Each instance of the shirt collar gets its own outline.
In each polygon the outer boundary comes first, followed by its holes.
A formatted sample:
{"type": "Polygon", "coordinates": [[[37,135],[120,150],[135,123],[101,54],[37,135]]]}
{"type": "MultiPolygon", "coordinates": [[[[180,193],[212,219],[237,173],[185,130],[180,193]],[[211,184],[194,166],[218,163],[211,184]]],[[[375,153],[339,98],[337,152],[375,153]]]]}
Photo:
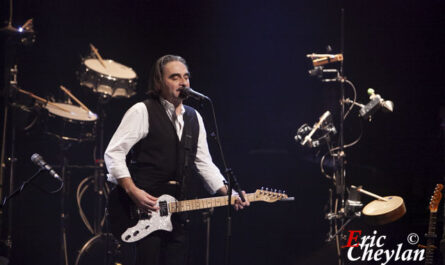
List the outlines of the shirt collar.
{"type": "MultiPolygon", "coordinates": [[[[175,107],[172,103],[161,97],[160,96],[160,101],[165,110],[172,113],[176,113],[175,108],[175,107]]],[[[183,104],[180,105],[181,109],[181,114],[182,116],[185,112],[185,109],[183,105],[183,104]]]]}

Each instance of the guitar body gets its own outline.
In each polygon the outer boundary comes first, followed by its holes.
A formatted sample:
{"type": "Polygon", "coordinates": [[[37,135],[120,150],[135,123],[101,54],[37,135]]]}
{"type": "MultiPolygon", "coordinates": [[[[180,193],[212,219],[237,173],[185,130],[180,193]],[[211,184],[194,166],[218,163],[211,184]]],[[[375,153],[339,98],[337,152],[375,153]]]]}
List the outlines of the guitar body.
{"type": "Polygon", "coordinates": [[[140,212],[131,199],[121,187],[117,186],[109,195],[108,210],[109,221],[112,234],[117,238],[125,242],[129,243],[137,241],[141,239],[155,231],[159,230],[172,231],[171,213],[168,209],[168,203],[174,202],[178,201],[173,196],[167,195],[163,195],[159,197],[156,205],[161,209],[156,212],[144,213],[140,212]]]}

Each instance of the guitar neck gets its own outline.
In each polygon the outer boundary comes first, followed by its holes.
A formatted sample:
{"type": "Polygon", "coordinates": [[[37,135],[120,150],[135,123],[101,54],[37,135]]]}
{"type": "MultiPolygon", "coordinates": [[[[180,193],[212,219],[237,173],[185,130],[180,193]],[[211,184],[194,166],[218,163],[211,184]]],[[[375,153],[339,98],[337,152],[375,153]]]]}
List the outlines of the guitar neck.
{"type": "MultiPolygon", "coordinates": [[[[217,197],[198,199],[188,200],[173,202],[169,203],[168,208],[171,213],[180,212],[190,211],[204,209],[215,207],[219,207],[228,205],[228,196],[219,196],[217,197]]],[[[246,194],[246,199],[250,202],[258,201],[257,200],[254,193],[246,194]]],[[[233,205],[237,197],[232,196],[231,202],[233,205]]]]}
{"type": "MultiPolygon", "coordinates": [[[[431,212],[430,215],[429,223],[428,232],[426,235],[427,239],[427,246],[434,245],[436,234],[436,225],[437,213],[435,212],[431,212]]],[[[429,249],[426,251],[430,250],[432,249],[429,249]]]]}
{"type": "Polygon", "coordinates": [[[430,212],[429,226],[428,231],[428,235],[435,235],[436,227],[437,213],[435,212],[430,212]]]}
{"type": "Polygon", "coordinates": [[[426,250],[425,255],[425,265],[432,265],[434,262],[434,249],[436,233],[436,225],[437,213],[435,212],[430,212],[430,218],[429,222],[428,233],[426,234],[427,240],[426,250]]]}

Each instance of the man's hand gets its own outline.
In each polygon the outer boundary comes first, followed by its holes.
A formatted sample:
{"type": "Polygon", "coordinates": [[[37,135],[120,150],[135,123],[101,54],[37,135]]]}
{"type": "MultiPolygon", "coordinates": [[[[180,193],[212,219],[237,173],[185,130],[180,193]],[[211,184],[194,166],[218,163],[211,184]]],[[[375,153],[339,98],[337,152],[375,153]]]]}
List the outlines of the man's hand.
{"type": "Polygon", "coordinates": [[[137,187],[132,180],[131,177],[124,177],[126,178],[122,178],[118,179],[118,181],[119,185],[123,188],[139,209],[143,211],[156,211],[160,209],[156,206],[157,198],[149,194],[143,190],[137,187]]]}
{"type": "MultiPolygon", "coordinates": [[[[238,194],[234,193],[232,193],[235,198],[236,196],[236,199],[234,205],[235,210],[239,210],[250,205],[250,203],[247,198],[245,191],[242,191],[243,194],[246,201],[244,202],[242,202],[242,201],[238,194]]],[[[227,195],[227,188],[224,186],[218,190],[219,195],[220,194],[223,195],[227,195]]]]}
{"type": "Polygon", "coordinates": [[[237,197],[235,201],[234,206],[235,210],[237,211],[244,208],[245,207],[249,206],[250,204],[250,203],[247,198],[245,191],[242,191],[243,194],[245,199],[245,202],[242,202],[241,197],[240,199],[239,195],[233,195],[237,197]]]}
{"type": "Polygon", "coordinates": [[[127,193],[133,201],[137,206],[140,209],[144,211],[156,211],[160,208],[156,206],[157,198],[149,194],[145,191],[136,187],[136,188],[131,190],[127,193]]]}

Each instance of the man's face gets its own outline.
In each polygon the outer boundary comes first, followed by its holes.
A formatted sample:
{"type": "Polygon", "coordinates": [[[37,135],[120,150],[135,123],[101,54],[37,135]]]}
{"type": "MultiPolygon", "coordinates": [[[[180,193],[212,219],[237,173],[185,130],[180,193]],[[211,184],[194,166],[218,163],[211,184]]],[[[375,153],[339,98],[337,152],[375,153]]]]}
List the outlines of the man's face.
{"type": "Polygon", "coordinates": [[[173,61],[166,64],[163,69],[163,73],[161,91],[161,95],[167,100],[176,105],[177,104],[182,102],[182,99],[179,97],[180,93],[180,89],[186,87],[190,87],[190,75],[186,66],[182,63],[178,61],[173,61]]]}

